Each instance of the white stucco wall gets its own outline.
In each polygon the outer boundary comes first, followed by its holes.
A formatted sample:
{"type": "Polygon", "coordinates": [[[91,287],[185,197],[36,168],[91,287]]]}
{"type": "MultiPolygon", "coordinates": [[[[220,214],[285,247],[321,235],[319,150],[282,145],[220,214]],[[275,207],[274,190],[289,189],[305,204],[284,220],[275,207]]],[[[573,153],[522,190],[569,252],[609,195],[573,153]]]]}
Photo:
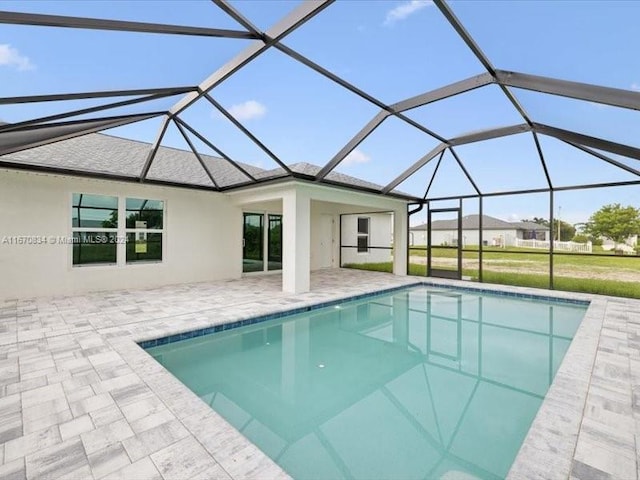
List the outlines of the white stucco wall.
{"type": "MultiPolygon", "coordinates": [[[[370,219],[369,226],[369,246],[384,247],[391,247],[392,243],[393,225],[393,215],[389,213],[364,213],[366,214],[349,215],[343,216],[341,229],[342,245],[357,246],[357,219],[360,217],[366,217],[370,219]]],[[[371,248],[366,252],[358,252],[356,248],[342,248],[342,264],[355,263],[368,263],[389,262],[392,258],[392,250],[371,248]]]]}
{"type": "Polygon", "coordinates": [[[0,298],[21,298],[57,294],[71,294],[89,291],[134,288],[240,277],[242,262],[242,217],[240,208],[222,194],[194,190],[5,170],[0,170],[0,298]],[[3,237],[22,236],[71,236],[71,197],[73,193],[88,193],[165,200],[164,253],[162,263],[145,263],[118,265],[72,266],[72,246],[63,244],[14,245],[1,242],[3,237]]]}
{"type": "MultiPolygon", "coordinates": [[[[310,269],[339,266],[339,217],[340,213],[383,212],[393,211],[397,222],[402,227],[395,232],[399,244],[406,245],[407,202],[399,199],[318,184],[314,182],[305,182],[297,180],[279,184],[265,185],[233,191],[228,195],[238,207],[247,211],[271,201],[283,201],[283,287],[289,291],[305,291],[309,289],[308,278],[296,270],[299,260],[307,255],[310,269]],[[287,237],[287,212],[285,206],[293,197],[309,199],[309,229],[308,242],[293,245],[295,236],[287,237]],[[327,247],[330,252],[330,260],[323,254],[327,247]],[[287,261],[295,251],[296,261],[287,261]]],[[[394,273],[398,275],[406,275],[406,249],[395,249],[394,273]]],[[[385,244],[389,245],[390,230],[386,230],[385,244]]],[[[384,261],[392,260],[389,252],[385,257],[384,261]]]]}

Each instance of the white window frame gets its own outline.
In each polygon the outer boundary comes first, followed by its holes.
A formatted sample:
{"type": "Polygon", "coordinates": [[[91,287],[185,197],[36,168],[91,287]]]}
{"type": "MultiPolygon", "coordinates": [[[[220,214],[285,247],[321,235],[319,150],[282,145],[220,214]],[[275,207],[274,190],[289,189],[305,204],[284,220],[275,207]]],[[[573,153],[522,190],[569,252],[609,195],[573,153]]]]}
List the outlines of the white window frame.
{"type": "Polygon", "coordinates": [[[365,255],[370,253],[370,244],[371,222],[371,217],[358,216],[356,222],[356,248],[357,254],[361,255],[365,255]],[[361,220],[366,220],[367,224],[367,232],[365,233],[360,232],[359,225],[361,220]],[[359,241],[360,238],[366,238],[367,246],[366,250],[360,250],[359,241]]]}
{"type": "Polygon", "coordinates": [[[121,225],[119,219],[119,226],[122,226],[124,232],[124,236],[123,261],[124,264],[130,266],[138,265],[157,264],[163,263],[165,258],[165,253],[166,238],[165,234],[166,218],[166,200],[147,198],[139,198],[139,196],[130,196],[121,197],[121,206],[123,213],[123,222],[121,225]],[[126,202],[127,199],[162,201],[163,203],[163,208],[162,229],[136,228],[126,228],[126,213],[127,215],[126,202]],[[126,242],[129,233],[137,234],[142,233],[148,234],[151,233],[158,233],[162,235],[162,258],[159,260],[155,259],[132,261],[127,261],[126,256],[126,242]]]}
{"type": "MultiPolygon", "coordinates": [[[[86,195],[107,197],[116,198],[117,202],[116,210],[118,214],[118,227],[120,223],[120,200],[118,195],[112,195],[103,193],[87,192],[72,192],[69,199],[70,211],[69,221],[71,234],[69,240],[73,240],[75,233],[89,232],[104,233],[116,233],[116,240],[118,240],[119,234],[119,228],[89,227],[79,227],[73,226],[73,211],[75,207],[73,200],[73,195],[86,195]]],[[[110,267],[117,266],[119,261],[119,244],[116,243],[116,262],[108,262],[77,264],[73,264],[73,251],[74,245],[73,241],[69,241],[70,247],[70,254],[69,263],[72,268],[87,268],[110,267]]]]}
{"type": "Polygon", "coordinates": [[[147,198],[151,200],[163,201],[163,229],[134,229],[126,228],[126,198],[137,199],[143,195],[137,195],[133,194],[125,195],[120,195],[101,192],[89,191],[86,190],[81,192],[75,191],[70,192],[69,197],[69,210],[70,214],[68,218],[69,231],[71,232],[70,239],[73,239],[74,232],[93,232],[116,233],[117,238],[116,253],[116,263],[73,264],[73,242],[69,241],[69,255],[68,264],[70,269],[87,268],[97,269],[104,268],[120,268],[124,267],[135,268],[151,265],[164,265],[167,254],[167,235],[166,231],[168,204],[167,200],[163,198],[147,198]],[[119,200],[117,204],[118,218],[117,228],[107,228],[73,227],[73,194],[102,196],[109,197],[115,197],[119,200]],[[156,260],[140,261],[126,262],[126,245],[127,233],[162,233],[162,260],[156,260]]]}
{"type": "MultiPolygon", "coordinates": [[[[243,224],[242,228],[244,229],[244,213],[248,214],[261,215],[263,218],[263,233],[262,237],[263,251],[263,269],[261,270],[250,272],[242,272],[242,276],[252,276],[269,274],[282,272],[284,269],[274,270],[268,270],[268,220],[270,215],[281,216],[284,223],[284,216],[282,212],[283,211],[250,209],[243,209],[242,212],[243,224]]],[[[244,249],[244,233],[242,230],[242,245],[244,249]]],[[[240,255],[244,258],[244,252],[240,255]]],[[[284,249],[284,245],[282,245],[283,251],[284,249]]]]}

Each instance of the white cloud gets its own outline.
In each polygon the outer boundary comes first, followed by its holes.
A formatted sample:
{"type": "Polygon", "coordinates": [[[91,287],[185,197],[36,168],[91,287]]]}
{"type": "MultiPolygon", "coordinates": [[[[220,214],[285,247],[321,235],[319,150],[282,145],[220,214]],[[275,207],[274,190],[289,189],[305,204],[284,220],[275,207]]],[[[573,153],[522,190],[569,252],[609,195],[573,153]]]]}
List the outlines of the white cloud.
{"type": "Polygon", "coordinates": [[[262,118],[266,114],[267,110],[266,106],[254,100],[249,100],[242,103],[236,104],[230,107],[228,111],[235,118],[240,121],[262,118]]]}
{"type": "Polygon", "coordinates": [[[0,66],[13,67],[20,71],[35,70],[35,65],[31,62],[29,58],[23,55],[9,44],[0,44],[0,66]]]}
{"type": "Polygon", "coordinates": [[[640,83],[635,82],[631,84],[630,89],[636,91],[640,91],[640,83]]]}
{"type": "Polygon", "coordinates": [[[424,8],[432,5],[431,0],[411,0],[401,4],[387,12],[386,19],[385,17],[384,25],[391,25],[397,22],[405,19],[411,15],[424,8]]]}
{"type": "Polygon", "coordinates": [[[358,149],[354,149],[353,151],[348,154],[342,162],[342,165],[346,166],[356,164],[368,163],[371,159],[371,157],[358,149]]]}

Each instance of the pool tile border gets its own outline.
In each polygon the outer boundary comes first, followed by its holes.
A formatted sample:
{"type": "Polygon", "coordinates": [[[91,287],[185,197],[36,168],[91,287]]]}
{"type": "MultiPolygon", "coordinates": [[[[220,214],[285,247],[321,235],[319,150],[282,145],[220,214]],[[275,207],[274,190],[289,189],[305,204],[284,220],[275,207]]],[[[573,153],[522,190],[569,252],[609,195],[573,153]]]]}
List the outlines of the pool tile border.
{"type": "MultiPolygon", "coordinates": [[[[579,327],[513,463],[506,478],[510,480],[541,480],[566,479],[570,476],[575,462],[574,457],[589,390],[589,383],[595,359],[599,337],[606,311],[606,297],[574,292],[554,291],[554,295],[542,295],[535,288],[496,285],[488,288],[462,281],[443,279],[430,279],[382,289],[368,291],[323,302],[309,303],[304,306],[237,320],[149,340],[138,340],[135,345],[139,347],[138,352],[146,356],[146,362],[151,361],[163,370],[163,377],[174,377],[149,355],[146,348],[170,343],[263,322],[334,305],[420,286],[439,288],[451,288],[462,291],[514,298],[586,306],[585,316],[579,327]]],[[[209,407],[205,407],[215,414],[216,428],[234,429],[209,407]]],[[[183,390],[197,398],[188,388],[181,384],[183,390]]],[[[239,443],[253,445],[243,437],[239,443]]],[[[258,459],[265,455],[257,455],[258,459]]]]}
{"type": "MultiPolygon", "coordinates": [[[[295,308],[233,321],[150,339],[137,341],[138,345],[145,350],[151,348],[234,329],[311,311],[336,305],[346,302],[355,301],[370,297],[392,293],[401,290],[422,286],[441,288],[446,286],[430,281],[420,281],[376,291],[364,293],[295,308]]],[[[506,291],[502,291],[488,288],[479,288],[467,286],[450,286],[456,290],[530,300],[537,300],[554,303],[589,306],[589,300],[571,298],[563,298],[555,296],[545,296],[538,294],[506,291]]]]}

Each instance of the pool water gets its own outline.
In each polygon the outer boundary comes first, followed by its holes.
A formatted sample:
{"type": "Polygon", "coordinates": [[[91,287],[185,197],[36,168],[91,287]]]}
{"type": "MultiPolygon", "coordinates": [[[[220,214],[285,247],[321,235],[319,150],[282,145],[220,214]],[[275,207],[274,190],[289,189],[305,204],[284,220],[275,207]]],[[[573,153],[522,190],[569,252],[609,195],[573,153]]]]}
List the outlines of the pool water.
{"type": "Polygon", "coordinates": [[[505,478],[588,306],[549,302],[420,286],[147,349],[151,355],[296,479],[437,479],[505,478]]]}

